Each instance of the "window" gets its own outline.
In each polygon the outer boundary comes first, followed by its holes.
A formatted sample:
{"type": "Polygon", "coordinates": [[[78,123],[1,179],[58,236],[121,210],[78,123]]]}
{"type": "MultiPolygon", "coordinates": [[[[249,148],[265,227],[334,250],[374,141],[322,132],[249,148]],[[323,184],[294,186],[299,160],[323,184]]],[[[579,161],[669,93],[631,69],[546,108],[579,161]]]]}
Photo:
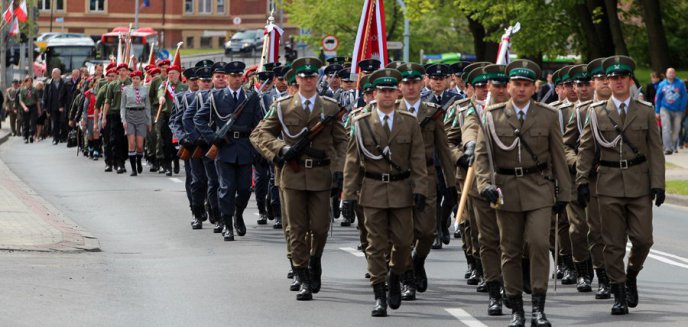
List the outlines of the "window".
{"type": "Polygon", "coordinates": [[[188,37],[186,37],[186,41],[185,43],[188,47],[189,48],[194,48],[194,37],[190,36],[188,37]]]}
{"type": "Polygon", "coordinates": [[[198,13],[201,14],[212,14],[212,0],[198,0],[198,13]]]}
{"type": "Polygon", "coordinates": [[[218,37],[218,47],[220,48],[224,48],[224,46],[226,42],[226,37],[218,37]]]}
{"type": "Polygon", "coordinates": [[[189,14],[193,14],[194,11],[193,7],[194,0],[185,0],[184,3],[184,13],[189,14]]]}
{"type": "Polygon", "coordinates": [[[63,11],[64,9],[64,0],[37,0],[37,6],[39,10],[44,11],[50,11],[52,7],[54,11],[63,11]]]}
{"type": "Polygon", "coordinates": [[[221,15],[225,13],[225,1],[223,0],[216,0],[217,2],[217,8],[216,13],[219,15],[221,15]]]}
{"type": "Polygon", "coordinates": [[[106,0],[89,0],[89,11],[94,12],[104,12],[105,10],[106,0]]]}
{"type": "Polygon", "coordinates": [[[212,37],[201,37],[200,42],[200,47],[203,48],[211,48],[212,46],[212,37]]]}

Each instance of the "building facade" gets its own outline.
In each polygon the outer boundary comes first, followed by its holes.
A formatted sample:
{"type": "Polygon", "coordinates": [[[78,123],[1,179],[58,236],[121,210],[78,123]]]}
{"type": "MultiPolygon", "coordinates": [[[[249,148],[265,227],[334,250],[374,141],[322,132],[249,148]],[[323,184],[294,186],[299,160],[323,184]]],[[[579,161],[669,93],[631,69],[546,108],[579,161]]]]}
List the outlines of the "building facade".
{"type": "MultiPolygon", "coordinates": [[[[222,48],[233,32],[246,29],[259,29],[264,27],[270,11],[281,0],[148,0],[149,6],[143,7],[144,0],[139,0],[139,27],[150,27],[159,32],[162,47],[171,48],[183,40],[186,48],[222,48]]],[[[134,23],[136,0],[35,0],[39,14],[39,33],[51,31],[81,33],[92,36],[101,35],[116,27],[127,26],[134,23]]],[[[275,9],[275,24],[282,23],[288,37],[299,30],[288,23],[286,14],[281,18],[279,9],[275,9]]]]}

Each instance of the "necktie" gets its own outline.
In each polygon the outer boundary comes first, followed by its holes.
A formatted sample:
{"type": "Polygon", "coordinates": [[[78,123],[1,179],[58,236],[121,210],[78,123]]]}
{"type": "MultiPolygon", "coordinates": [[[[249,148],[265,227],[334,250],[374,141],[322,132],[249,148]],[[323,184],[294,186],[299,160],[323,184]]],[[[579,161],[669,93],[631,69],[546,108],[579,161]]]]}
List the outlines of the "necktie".
{"type": "Polygon", "coordinates": [[[303,109],[305,112],[310,113],[310,104],[311,104],[310,100],[307,99],[304,103],[303,109]]]}
{"type": "Polygon", "coordinates": [[[520,125],[520,127],[522,127],[524,122],[525,116],[525,115],[524,111],[520,110],[522,111],[519,111],[518,116],[519,116],[518,118],[520,125]]]}
{"type": "Polygon", "coordinates": [[[626,114],[626,107],[625,103],[621,103],[619,107],[621,120],[622,124],[625,124],[626,114]]]}
{"type": "Polygon", "coordinates": [[[233,97],[235,102],[238,102],[238,92],[233,92],[233,97]]]}
{"type": "Polygon", "coordinates": [[[385,132],[387,137],[389,138],[390,134],[391,134],[391,130],[388,122],[389,120],[389,116],[385,114],[383,124],[383,128],[385,132]]]}
{"type": "Polygon", "coordinates": [[[29,88],[27,90],[27,97],[31,97],[32,95],[32,90],[33,89],[29,88]]]}
{"type": "Polygon", "coordinates": [[[435,102],[436,104],[440,104],[441,102],[441,100],[440,96],[435,95],[435,102]]]}
{"type": "Polygon", "coordinates": [[[413,114],[414,112],[415,114],[415,107],[412,106],[409,108],[409,112],[413,114]]]}

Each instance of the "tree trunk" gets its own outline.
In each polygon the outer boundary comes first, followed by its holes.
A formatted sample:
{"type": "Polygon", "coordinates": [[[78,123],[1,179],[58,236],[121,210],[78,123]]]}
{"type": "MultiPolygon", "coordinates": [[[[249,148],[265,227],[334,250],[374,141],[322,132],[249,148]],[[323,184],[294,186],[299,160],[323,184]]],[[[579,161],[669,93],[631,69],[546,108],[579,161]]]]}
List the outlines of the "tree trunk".
{"type": "Polygon", "coordinates": [[[584,36],[586,42],[587,58],[591,60],[597,58],[602,57],[605,55],[601,52],[602,48],[590,13],[587,6],[583,4],[577,4],[575,7],[575,12],[579,19],[583,36],[584,36]]]}
{"type": "Polygon", "coordinates": [[[596,32],[597,38],[599,39],[599,43],[598,48],[601,54],[600,57],[604,57],[614,55],[614,45],[613,40],[609,26],[609,21],[605,6],[603,0],[587,0],[587,6],[590,13],[594,13],[597,8],[600,8],[597,10],[602,10],[602,13],[599,17],[599,23],[594,24],[596,32]]]}
{"type": "Polygon", "coordinates": [[[604,0],[606,8],[607,13],[607,17],[609,21],[609,26],[614,45],[615,50],[615,54],[620,55],[628,55],[628,50],[624,39],[620,21],[618,15],[618,11],[617,7],[618,3],[618,0],[604,0]]]}
{"type": "Polygon", "coordinates": [[[477,61],[485,61],[494,62],[497,56],[499,44],[495,42],[489,42],[485,41],[485,37],[498,28],[495,28],[489,31],[486,31],[485,27],[479,22],[467,16],[468,22],[468,26],[470,31],[473,36],[474,50],[477,61]]]}
{"type": "Polygon", "coordinates": [[[649,55],[652,69],[655,71],[663,71],[669,67],[669,49],[661,17],[660,0],[639,0],[642,8],[643,18],[645,22],[649,44],[649,55]]]}

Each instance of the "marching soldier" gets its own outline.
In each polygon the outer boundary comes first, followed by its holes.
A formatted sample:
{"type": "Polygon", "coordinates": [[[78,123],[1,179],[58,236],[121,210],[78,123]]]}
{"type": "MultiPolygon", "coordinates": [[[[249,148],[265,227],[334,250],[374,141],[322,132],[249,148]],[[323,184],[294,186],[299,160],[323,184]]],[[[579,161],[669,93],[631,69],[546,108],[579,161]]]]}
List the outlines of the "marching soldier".
{"type": "MultiPolygon", "coordinates": [[[[158,90],[167,78],[168,69],[170,65],[170,59],[164,59],[158,62],[157,67],[159,74],[151,79],[149,83],[149,88],[151,91],[149,93],[151,105],[151,116],[156,117],[159,106],[158,90]]],[[[156,131],[149,133],[146,142],[148,160],[151,164],[150,172],[156,172],[160,169],[159,165],[161,164],[157,159],[159,133],[155,125],[156,131]]],[[[154,68],[150,68],[151,76],[154,75],[154,68]]]]}
{"type": "Polygon", "coordinates": [[[271,111],[260,127],[254,131],[254,139],[258,140],[259,147],[267,148],[273,157],[278,156],[287,163],[282,167],[280,184],[282,188],[285,211],[288,221],[294,273],[298,275],[301,286],[296,300],[312,300],[312,294],[320,292],[322,271],[321,258],[327,237],[330,220],[330,194],[338,187],[341,191],[343,161],[347,139],[343,124],[338,120],[339,106],[334,99],[317,96],[317,76],[321,61],[315,58],[301,58],[291,63],[300,89],[297,95],[284,98],[276,103],[275,111],[271,111]],[[311,239],[308,243],[307,234],[311,239]]]}
{"type": "MultiPolygon", "coordinates": [[[[254,193],[259,216],[257,224],[262,225],[267,224],[268,215],[268,211],[266,210],[269,190],[270,171],[271,167],[269,161],[257,154],[253,161],[254,193]]],[[[261,97],[260,105],[263,112],[263,116],[265,116],[273,101],[271,93],[262,91],[272,89],[272,81],[275,74],[271,71],[261,71],[256,74],[259,86],[255,87],[254,92],[258,92],[261,97]]]]}
{"type": "Polygon", "coordinates": [[[461,61],[450,65],[452,72],[451,77],[455,84],[453,91],[459,95],[463,99],[467,97],[466,90],[466,84],[462,77],[464,70],[471,62],[461,61]]]}
{"type": "Polygon", "coordinates": [[[558,118],[557,113],[553,108],[530,100],[535,91],[534,81],[540,74],[540,68],[533,62],[526,60],[517,60],[506,66],[506,72],[509,77],[509,92],[512,98],[508,102],[487,107],[482,121],[487,126],[479,131],[476,149],[476,167],[478,186],[481,195],[491,203],[499,206],[496,211],[500,235],[504,288],[512,309],[512,319],[509,326],[524,326],[522,263],[524,244],[528,244],[528,255],[530,259],[533,312],[531,326],[551,326],[544,312],[549,270],[549,238],[552,210],[562,212],[570,197],[570,179],[564,155],[561,132],[557,126],[558,118]]]}
{"type": "Polygon", "coordinates": [[[245,236],[246,228],[243,218],[243,213],[250,197],[251,177],[251,168],[255,154],[253,147],[248,139],[250,134],[262,118],[263,112],[259,104],[260,98],[246,92],[241,86],[242,82],[242,76],[245,66],[243,62],[235,61],[224,65],[224,71],[228,78],[228,87],[220,89],[216,88],[210,92],[208,98],[202,105],[194,118],[195,126],[206,141],[219,149],[215,161],[219,184],[218,194],[223,230],[223,237],[225,241],[234,241],[234,227],[239,236],[245,236]],[[209,124],[219,131],[228,121],[234,123],[225,135],[218,135],[209,124]],[[244,106],[242,112],[235,111],[242,105],[244,106]]]}
{"type": "Polygon", "coordinates": [[[383,69],[371,74],[370,79],[377,89],[375,105],[367,112],[361,112],[352,118],[354,127],[348,149],[345,166],[346,178],[343,196],[343,214],[350,219],[354,214],[354,208],[359,204],[363,207],[369,244],[367,249],[368,267],[376,301],[371,316],[386,316],[388,302],[390,308],[397,309],[401,303],[401,292],[400,277],[407,269],[413,241],[413,210],[423,211],[426,203],[427,183],[426,159],[421,129],[415,116],[408,111],[396,110],[395,103],[398,94],[397,85],[402,76],[398,71],[391,69],[383,69]],[[390,242],[394,248],[388,265],[386,258],[390,242]],[[385,281],[386,277],[390,294],[385,294],[385,281]]]}
{"type": "Polygon", "coordinates": [[[177,101],[176,94],[181,94],[188,90],[188,86],[182,83],[180,79],[181,71],[181,67],[172,64],[167,70],[167,80],[159,85],[157,90],[151,92],[157,92],[159,106],[156,110],[156,115],[157,121],[155,126],[158,139],[156,156],[158,164],[160,164],[162,169],[159,173],[164,173],[168,176],[172,176],[172,173],[179,173],[179,161],[175,154],[175,146],[173,143],[173,136],[169,126],[170,117],[174,110],[177,101]],[[160,112],[159,119],[157,116],[158,111],[160,112]],[[174,169],[171,165],[174,164],[174,169]]]}
{"type": "Polygon", "coordinates": [[[117,67],[118,75],[118,79],[108,84],[103,109],[101,121],[101,127],[107,130],[107,134],[108,141],[105,150],[105,157],[110,159],[109,166],[106,162],[106,167],[105,171],[109,172],[115,169],[118,175],[126,172],[124,163],[127,152],[124,130],[120,114],[121,95],[124,87],[131,84],[131,79],[129,78],[130,70],[127,64],[119,64],[117,67]]]}
{"type": "Polygon", "coordinates": [[[11,132],[13,136],[19,136],[21,133],[21,112],[22,110],[17,100],[19,92],[19,80],[12,80],[12,86],[7,89],[5,94],[4,104],[5,108],[5,112],[7,112],[10,119],[10,126],[11,132]]]}
{"type": "Polygon", "coordinates": [[[594,103],[588,110],[590,121],[584,128],[580,143],[577,164],[578,201],[584,206],[590,199],[589,174],[594,168],[596,149],[599,154],[599,166],[597,170],[597,190],[603,239],[605,246],[603,250],[605,262],[615,300],[610,313],[616,315],[628,314],[628,307],[635,308],[638,304],[637,277],[653,244],[652,229],[652,201],[659,207],[665,200],[664,160],[660,136],[652,104],[644,101],[631,99],[632,76],[635,66],[633,59],[625,56],[613,56],[604,60],[602,64],[612,90],[611,99],[594,103]],[[632,242],[628,265],[624,270],[627,238],[632,242]]]}
{"type": "Polygon", "coordinates": [[[414,212],[413,226],[414,230],[414,251],[403,281],[402,300],[415,300],[416,292],[425,292],[428,283],[424,265],[436,235],[436,204],[437,196],[436,191],[435,156],[440,162],[440,166],[446,179],[445,184],[450,186],[449,194],[456,194],[454,175],[454,165],[451,159],[447,137],[443,122],[444,110],[438,105],[421,101],[420,92],[424,71],[423,67],[417,64],[410,63],[398,66],[397,70],[401,72],[402,77],[400,85],[400,89],[403,97],[398,102],[398,110],[411,112],[418,120],[425,148],[427,175],[425,176],[427,188],[426,210],[414,212]]]}

